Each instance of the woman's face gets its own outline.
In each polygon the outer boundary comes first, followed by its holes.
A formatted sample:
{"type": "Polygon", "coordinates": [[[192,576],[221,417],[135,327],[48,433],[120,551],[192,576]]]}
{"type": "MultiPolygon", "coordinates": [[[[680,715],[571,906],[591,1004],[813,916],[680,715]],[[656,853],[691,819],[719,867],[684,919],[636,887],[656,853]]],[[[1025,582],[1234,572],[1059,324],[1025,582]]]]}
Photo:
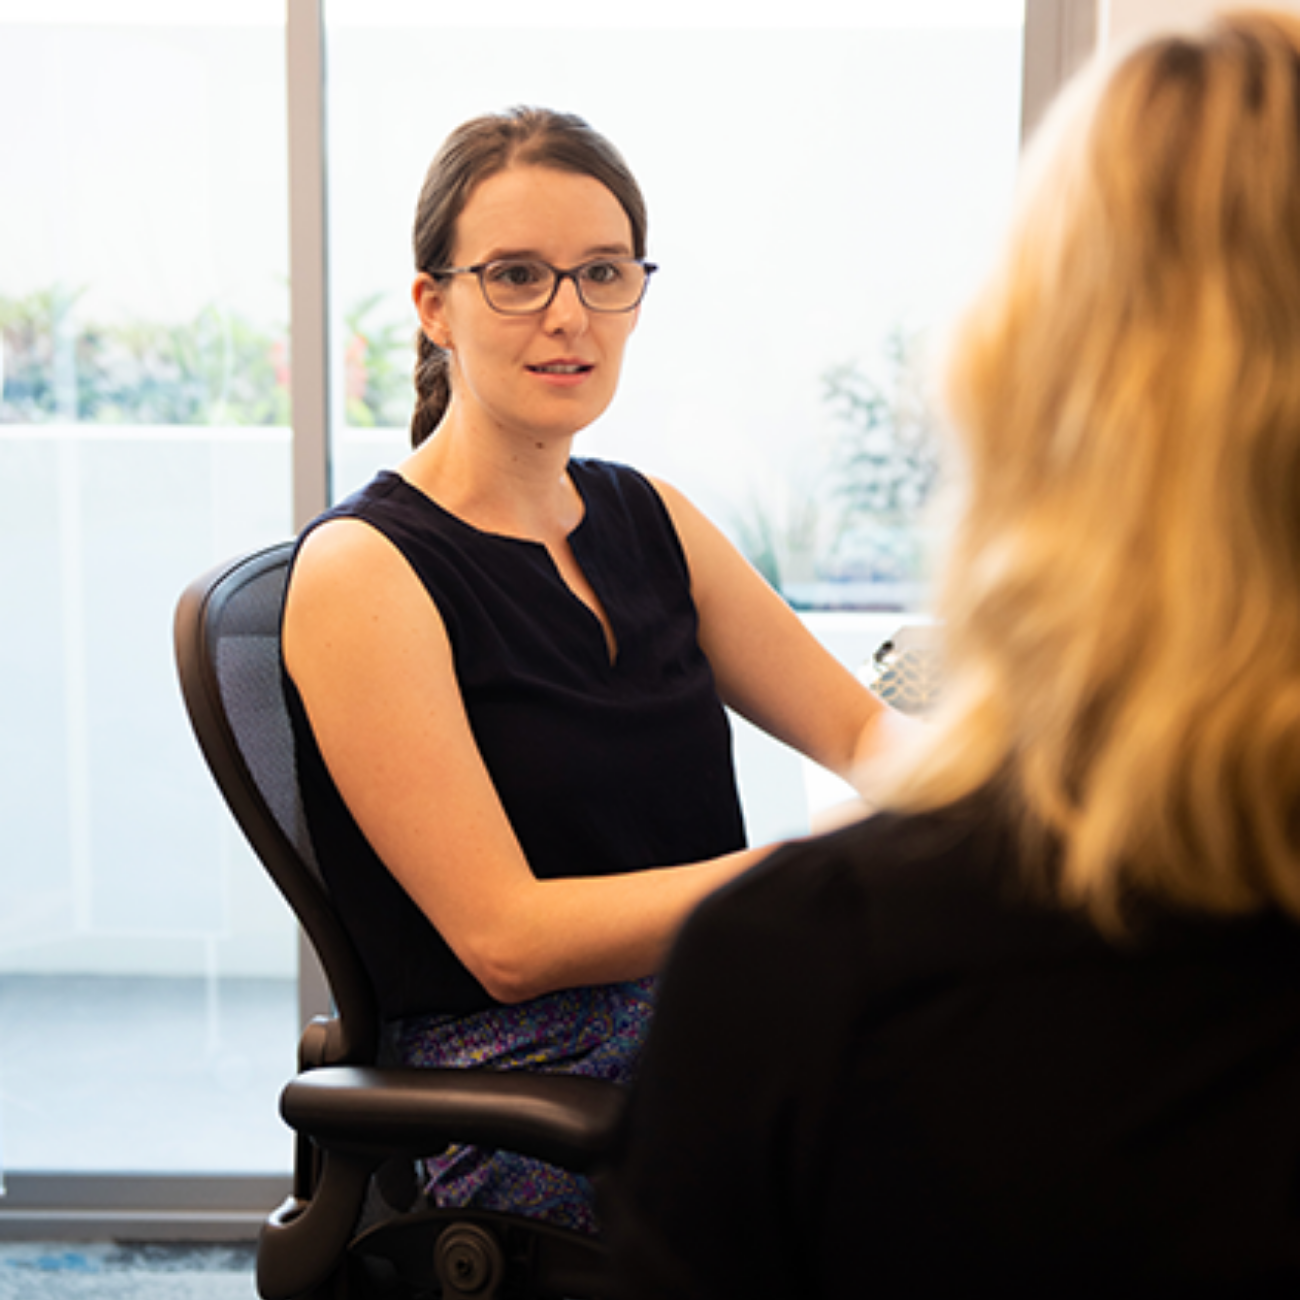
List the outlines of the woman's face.
{"type": "MultiPolygon", "coordinates": [[[[573,434],[599,418],[616,392],[625,345],[637,321],[640,309],[623,313],[592,312],[581,303],[572,280],[563,280],[548,308],[528,315],[504,315],[488,306],[475,275],[456,275],[439,283],[424,275],[416,279],[415,296],[424,330],[436,343],[449,345],[452,394],[451,419],[489,425],[499,431],[528,434],[537,443],[573,434]]],[[[601,256],[634,256],[630,220],[609,189],[591,177],[534,165],[512,167],[485,180],[474,189],[457,223],[453,265],[463,267],[506,258],[533,258],[564,270],[601,256]]]]}

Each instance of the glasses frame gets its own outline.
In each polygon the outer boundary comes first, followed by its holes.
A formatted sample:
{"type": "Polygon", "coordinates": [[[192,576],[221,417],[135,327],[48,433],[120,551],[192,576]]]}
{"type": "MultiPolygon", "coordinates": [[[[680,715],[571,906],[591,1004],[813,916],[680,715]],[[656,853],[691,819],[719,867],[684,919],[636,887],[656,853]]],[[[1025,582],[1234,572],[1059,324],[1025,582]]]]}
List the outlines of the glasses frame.
{"type": "Polygon", "coordinates": [[[585,309],[602,314],[623,314],[635,310],[641,303],[649,286],[651,276],[659,269],[658,265],[638,257],[596,257],[566,269],[557,267],[539,258],[519,257],[515,258],[498,258],[471,266],[447,268],[427,272],[435,278],[472,274],[477,278],[484,300],[490,309],[500,314],[515,316],[527,316],[546,311],[553,302],[563,281],[567,279],[572,281],[579,300],[585,309]],[[510,263],[527,263],[546,267],[554,277],[550,293],[540,305],[524,310],[514,310],[498,307],[491,299],[483,274],[491,267],[510,263]],[[591,266],[609,263],[638,265],[644,269],[645,276],[640,292],[635,301],[626,307],[614,308],[596,306],[586,299],[579,275],[591,266]]]}

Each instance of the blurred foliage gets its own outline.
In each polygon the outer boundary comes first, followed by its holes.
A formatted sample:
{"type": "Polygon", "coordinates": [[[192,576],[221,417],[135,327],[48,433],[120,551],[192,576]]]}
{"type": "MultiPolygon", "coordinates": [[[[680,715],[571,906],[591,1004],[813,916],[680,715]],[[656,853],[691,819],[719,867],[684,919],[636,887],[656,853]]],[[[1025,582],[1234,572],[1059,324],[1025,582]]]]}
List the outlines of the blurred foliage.
{"type": "Polygon", "coordinates": [[[734,513],[731,521],[737,545],[750,561],[774,588],[787,593],[792,584],[814,581],[817,576],[817,558],[834,546],[839,520],[839,511],[826,509],[825,494],[796,481],[796,475],[782,480],[777,490],[770,491],[761,498],[751,494],[744,509],[734,513]]]}
{"type": "Polygon", "coordinates": [[[893,524],[914,523],[933,493],[940,471],[939,421],[930,400],[923,358],[923,341],[920,335],[909,336],[896,327],[886,338],[882,349],[885,364],[883,377],[877,377],[856,362],[832,367],[824,377],[824,397],[834,410],[842,432],[834,468],[837,494],[845,503],[849,519],[862,518],[893,524]]]}
{"type": "Polygon", "coordinates": [[[406,427],[410,422],[413,400],[412,376],[415,354],[413,323],[373,323],[373,317],[388,295],[376,292],[351,306],[343,315],[347,342],[344,349],[346,422],[353,427],[406,427]]]}
{"type": "Polygon", "coordinates": [[[773,588],[779,591],[784,586],[781,559],[782,541],[780,528],[770,512],[758,501],[751,496],[745,509],[734,512],[731,520],[736,542],[743,554],[773,588]]]}
{"type": "Polygon", "coordinates": [[[824,584],[839,584],[848,593],[849,584],[920,584],[926,575],[925,512],[940,477],[940,423],[930,397],[924,335],[895,327],[884,339],[875,365],[854,359],[831,367],[822,376],[822,398],[829,408],[831,432],[820,449],[810,439],[802,444],[798,464],[760,495],[753,495],[732,522],[739,546],[766,578],[794,604],[804,603],[798,589],[820,584],[819,601],[830,598],[824,584]]]}
{"type": "Polygon", "coordinates": [[[923,528],[926,510],[941,477],[941,424],[931,396],[924,336],[895,328],[886,336],[881,350],[883,365],[871,370],[856,362],[832,367],[824,377],[824,397],[831,407],[840,431],[830,471],[833,492],[843,508],[833,562],[841,578],[916,584],[924,580],[927,555],[923,528]]]}
{"type": "MultiPolygon", "coordinates": [[[[79,308],[85,292],[59,285],[20,297],[0,297],[0,333],[3,339],[3,367],[0,371],[0,423],[29,424],[76,421],[100,424],[235,426],[283,426],[291,422],[288,329],[263,327],[235,313],[207,305],[187,322],[167,323],[137,320],[108,324],[89,320],[79,308]]],[[[404,426],[410,418],[413,351],[408,330],[399,324],[374,322],[384,295],[372,295],[344,311],[345,418],[348,424],[404,426]]]]}

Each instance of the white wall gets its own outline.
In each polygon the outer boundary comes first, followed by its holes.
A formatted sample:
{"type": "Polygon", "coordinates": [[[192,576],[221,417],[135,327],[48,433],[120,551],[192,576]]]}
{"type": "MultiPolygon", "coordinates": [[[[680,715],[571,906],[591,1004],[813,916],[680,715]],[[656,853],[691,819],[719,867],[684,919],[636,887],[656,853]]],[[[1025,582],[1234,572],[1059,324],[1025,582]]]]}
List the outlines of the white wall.
{"type": "Polygon", "coordinates": [[[1197,25],[1219,10],[1230,8],[1255,7],[1260,3],[1300,14],[1300,0],[1256,0],[1256,4],[1249,5],[1241,0],[1100,0],[1100,39],[1107,44],[1124,43],[1159,30],[1197,25]]]}

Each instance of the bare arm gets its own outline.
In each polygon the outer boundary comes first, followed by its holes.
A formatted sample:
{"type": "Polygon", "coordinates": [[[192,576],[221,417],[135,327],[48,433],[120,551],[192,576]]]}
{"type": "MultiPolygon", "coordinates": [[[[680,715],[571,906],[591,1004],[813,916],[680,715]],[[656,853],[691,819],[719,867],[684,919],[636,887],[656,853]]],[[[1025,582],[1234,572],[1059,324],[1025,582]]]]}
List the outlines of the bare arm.
{"type": "Polygon", "coordinates": [[[331,776],[373,849],[477,979],[499,1001],[520,1001],[560,988],[641,977],[657,969],[681,922],[703,897],[765,855],[754,849],[698,864],[602,877],[539,881],[531,872],[474,741],[459,690],[446,632],[436,608],[405,561],[379,533],[359,521],[337,520],[309,535],[297,562],[286,609],[284,636],[286,664],[298,688],[331,776]]]}
{"type": "Polygon", "coordinates": [[[869,763],[886,753],[917,725],[884,705],[810,633],[801,620],[716,527],[677,490],[657,479],[655,483],[672,517],[687,555],[695,603],[700,617],[700,641],[711,662],[722,699],[751,722],[851,783],[858,784],[869,763]]]}

